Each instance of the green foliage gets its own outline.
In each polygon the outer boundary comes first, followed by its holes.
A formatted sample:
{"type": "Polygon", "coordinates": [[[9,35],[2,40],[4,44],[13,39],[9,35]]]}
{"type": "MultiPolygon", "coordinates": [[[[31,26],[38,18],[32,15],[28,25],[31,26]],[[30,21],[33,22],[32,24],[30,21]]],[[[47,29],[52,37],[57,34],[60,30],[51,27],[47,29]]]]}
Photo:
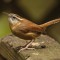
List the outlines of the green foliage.
{"type": "Polygon", "coordinates": [[[8,20],[6,15],[0,15],[0,37],[5,36],[10,33],[9,24],[8,25],[8,20]]]}

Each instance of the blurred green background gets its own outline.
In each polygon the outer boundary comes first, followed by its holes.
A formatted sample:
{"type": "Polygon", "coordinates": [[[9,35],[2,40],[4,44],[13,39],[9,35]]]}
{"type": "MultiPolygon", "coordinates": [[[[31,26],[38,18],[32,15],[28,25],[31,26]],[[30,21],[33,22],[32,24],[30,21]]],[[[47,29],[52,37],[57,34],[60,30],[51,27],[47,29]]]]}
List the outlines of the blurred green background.
{"type": "MultiPolygon", "coordinates": [[[[15,13],[22,16],[23,17],[29,19],[31,21],[32,21],[37,24],[41,24],[51,20],[54,19],[55,19],[60,17],[60,0],[0,0],[0,37],[3,37],[11,33],[9,26],[8,18],[9,17],[1,12],[8,12],[15,13]]],[[[49,27],[48,27],[46,31],[48,35],[54,38],[55,38],[56,41],[60,42],[60,23],[53,25],[49,27]]]]}

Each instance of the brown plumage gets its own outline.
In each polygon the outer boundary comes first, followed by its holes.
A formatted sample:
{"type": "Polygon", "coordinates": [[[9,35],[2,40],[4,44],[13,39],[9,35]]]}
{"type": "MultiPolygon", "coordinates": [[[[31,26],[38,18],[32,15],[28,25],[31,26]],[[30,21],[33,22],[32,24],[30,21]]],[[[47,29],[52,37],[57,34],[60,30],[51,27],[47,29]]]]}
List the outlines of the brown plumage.
{"type": "MultiPolygon", "coordinates": [[[[5,13],[8,14],[9,18],[9,23],[12,33],[18,37],[26,40],[30,40],[32,41],[28,44],[27,45],[26,49],[27,48],[28,48],[31,43],[31,42],[35,41],[32,39],[34,39],[39,36],[40,36],[41,32],[45,32],[43,31],[49,26],[56,23],[60,22],[60,18],[58,19],[53,20],[43,24],[39,25],[36,24],[26,19],[21,17],[16,14],[10,13],[11,14],[5,13]]],[[[25,48],[24,47],[24,49],[25,49],[25,48]]],[[[22,48],[22,50],[23,50],[23,49],[22,48]]]]}

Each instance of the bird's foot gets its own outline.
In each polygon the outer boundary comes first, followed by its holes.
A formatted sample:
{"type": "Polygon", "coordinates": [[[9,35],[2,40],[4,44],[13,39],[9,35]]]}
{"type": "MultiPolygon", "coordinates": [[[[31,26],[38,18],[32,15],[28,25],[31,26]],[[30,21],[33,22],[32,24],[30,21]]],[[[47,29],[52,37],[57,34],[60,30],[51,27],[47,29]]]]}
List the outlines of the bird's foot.
{"type": "Polygon", "coordinates": [[[35,48],[23,47],[25,48],[22,48],[18,51],[20,52],[26,50],[34,50],[35,48]]]}
{"type": "Polygon", "coordinates": [[[46,42],[40,42],[42,43],[36,42],[32,42],[35,40],[30,41],[27,45],[23,46],[20,46],[15,49],[19,51],[17,52],[20,52],[26,50],[31,50],[44,48],[47,46],[44,44],[46,42]]]}
{"type": "Polygon", "coordinates": [[[36,49],[34,48],[30,48],[28,47],[32,45],[31,44],[35,41],[33,40],[31,40],[26,46],[21,48],[19,51],[19,52],[24,50],[31,49],[36,49]]]}

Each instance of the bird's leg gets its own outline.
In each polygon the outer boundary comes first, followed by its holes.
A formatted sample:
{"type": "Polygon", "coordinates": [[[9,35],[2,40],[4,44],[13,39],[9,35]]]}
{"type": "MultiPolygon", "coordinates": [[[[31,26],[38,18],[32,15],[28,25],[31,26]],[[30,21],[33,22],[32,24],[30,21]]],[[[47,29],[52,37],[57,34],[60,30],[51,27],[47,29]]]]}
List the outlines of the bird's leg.
{"type": "Polygon", "coordinates": [[[29,47],[34,41],[34,39],[30,41],[25,47],[20,49],[19,52],[27,49],[35,49],[33,48],[29,48],[29,47]]]}

